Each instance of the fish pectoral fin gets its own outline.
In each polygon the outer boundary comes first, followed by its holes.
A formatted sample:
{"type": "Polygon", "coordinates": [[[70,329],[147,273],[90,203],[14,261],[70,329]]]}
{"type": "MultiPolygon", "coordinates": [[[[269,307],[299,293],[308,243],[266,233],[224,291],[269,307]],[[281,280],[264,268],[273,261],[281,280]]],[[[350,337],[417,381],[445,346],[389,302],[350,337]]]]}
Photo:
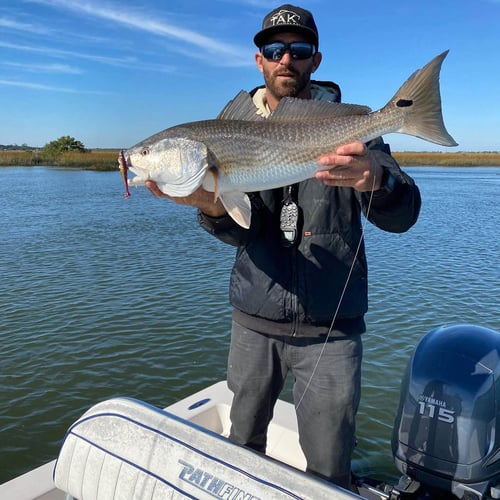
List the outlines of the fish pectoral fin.
{"type": "Polygon", "coordinates": [[[218,174],[218,170],[214,167],[212,167],[207,171],[211,174],[213,182],[214,188],[214,203],[216,203],[216,202],[219,197],[219,193],[218,174]]]}
{"type": "Polygon", "coordinates": [[[251,217],[251,204],[248,195],[240,191],[227,191],[219,194],[219,198],[227,212],[235,222],[242,227],[247,229],[250,227],[251,217]]]}

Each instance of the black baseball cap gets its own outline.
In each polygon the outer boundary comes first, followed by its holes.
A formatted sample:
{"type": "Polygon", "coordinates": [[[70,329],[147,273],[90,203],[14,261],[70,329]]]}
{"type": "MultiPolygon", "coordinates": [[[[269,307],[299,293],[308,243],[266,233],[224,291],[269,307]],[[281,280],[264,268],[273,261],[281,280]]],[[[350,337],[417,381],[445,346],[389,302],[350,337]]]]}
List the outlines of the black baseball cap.
{"type": "Polygon", "coordinates": [[[319,37],[317,28],[312,14],[307,10],[287,4],[285,4],[275,9],[265,16],[262,25],[262,29],[255,35],[254,40],[255,45],[260,48],[265,44],[267,39],[273,34],[281,32],[287,32],[300,33],[304,35],[317,47],[319,43],[319,37]]]}

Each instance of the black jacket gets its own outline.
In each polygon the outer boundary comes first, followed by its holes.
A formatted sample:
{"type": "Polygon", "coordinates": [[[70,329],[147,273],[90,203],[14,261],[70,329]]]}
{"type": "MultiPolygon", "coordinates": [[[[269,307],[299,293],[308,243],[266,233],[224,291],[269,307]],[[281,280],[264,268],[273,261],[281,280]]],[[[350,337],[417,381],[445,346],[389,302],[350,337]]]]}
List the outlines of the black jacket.
{"type": "MultiPolygon", "coordinates": [[[[214,219],[199,212],[199,222],[203,228],[224,242],[238,247],[230,281],[230,302],[235,309],[234,319],[244,326],[274,335],[321,336],[327,333],[335,316],[334,336],[361,333],[365,330],[363,317],[368,308],[367,265],[362,237],[361,212],[367,215],[369,193],[360,193],[351,188],[328,187],[313,177],[294,186],[294,199],[300,208],[299,241],[292,247],[283,246],[280,225],[280,213],[286,189],[277,189],[250,194],[252,205],[251,225],[248,230],[241,228],[228,216],[214,219]]],[[[377,162],[397,180],[391,193],[375,191],[368,216],[369,221],[384,230],[397,233],[406,231],[417,221],[421,202],[419,191],[412,179],[402,171],[390,155],[388,146],[380,138],[368,144],[377,162]]]]}

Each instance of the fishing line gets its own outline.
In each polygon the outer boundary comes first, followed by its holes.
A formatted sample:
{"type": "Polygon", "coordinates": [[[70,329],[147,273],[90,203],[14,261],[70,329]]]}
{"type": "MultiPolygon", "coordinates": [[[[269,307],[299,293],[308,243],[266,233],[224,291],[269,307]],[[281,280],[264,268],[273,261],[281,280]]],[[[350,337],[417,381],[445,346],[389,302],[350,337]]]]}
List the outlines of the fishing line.
{"type": "Polygon", "coordinates": [[[374,175],[364,222],[361,229],[361,235],[356,250],[348,275],[339,300],[326,337],[316,363],[300,399],[296,406],[296,410],[298,409],[304,398],[306,393],[308,390],[317,370],[321,359],[324,353],[325,349],[330,337],[345,294],[357,260],[365,234],[366,227],[370,213],[376,179],[376,175],[374,175]]]}

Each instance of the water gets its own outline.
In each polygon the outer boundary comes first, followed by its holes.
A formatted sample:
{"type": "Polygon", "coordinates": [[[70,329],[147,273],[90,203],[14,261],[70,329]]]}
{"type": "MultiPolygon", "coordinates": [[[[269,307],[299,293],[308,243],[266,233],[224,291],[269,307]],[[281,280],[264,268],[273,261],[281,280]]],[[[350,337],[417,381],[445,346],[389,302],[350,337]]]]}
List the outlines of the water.
{"type": "MultiPolygon", "coordinates": [[[[215,240],[197,226],[194,210],[154,198],[143,188],[133,190],[130,200],[123,200],[119,174],[47,168],[0,168],[0,274],[0,338],[2,347],[0,365],[0,483],[55,457],[67,427],[92,405],[101,400],[124,394],[163,407],[209,384],[225,378],[230,322],[227,284],[235,250],[215,240]]],[[[365,338],[363,397],[358,420],[358,446],[354,458],[355,470],[391,480],[397,477],[390,453],[390,434],[399,396],[399,382],[412,349],[426,332],[441,324],[467,322],[499,330],[498,298],[500,294],[498,237],[500,168],[447,169],[421,167],[408,170],[420,185],[424,202],[419,223],[403,235],[386,234],[368,225],[366,237],[370,271],[370,311],[367,317],[369,330],[365,338]]],[[[290,401],[289,386],[283,396],[290,401]]]]}

